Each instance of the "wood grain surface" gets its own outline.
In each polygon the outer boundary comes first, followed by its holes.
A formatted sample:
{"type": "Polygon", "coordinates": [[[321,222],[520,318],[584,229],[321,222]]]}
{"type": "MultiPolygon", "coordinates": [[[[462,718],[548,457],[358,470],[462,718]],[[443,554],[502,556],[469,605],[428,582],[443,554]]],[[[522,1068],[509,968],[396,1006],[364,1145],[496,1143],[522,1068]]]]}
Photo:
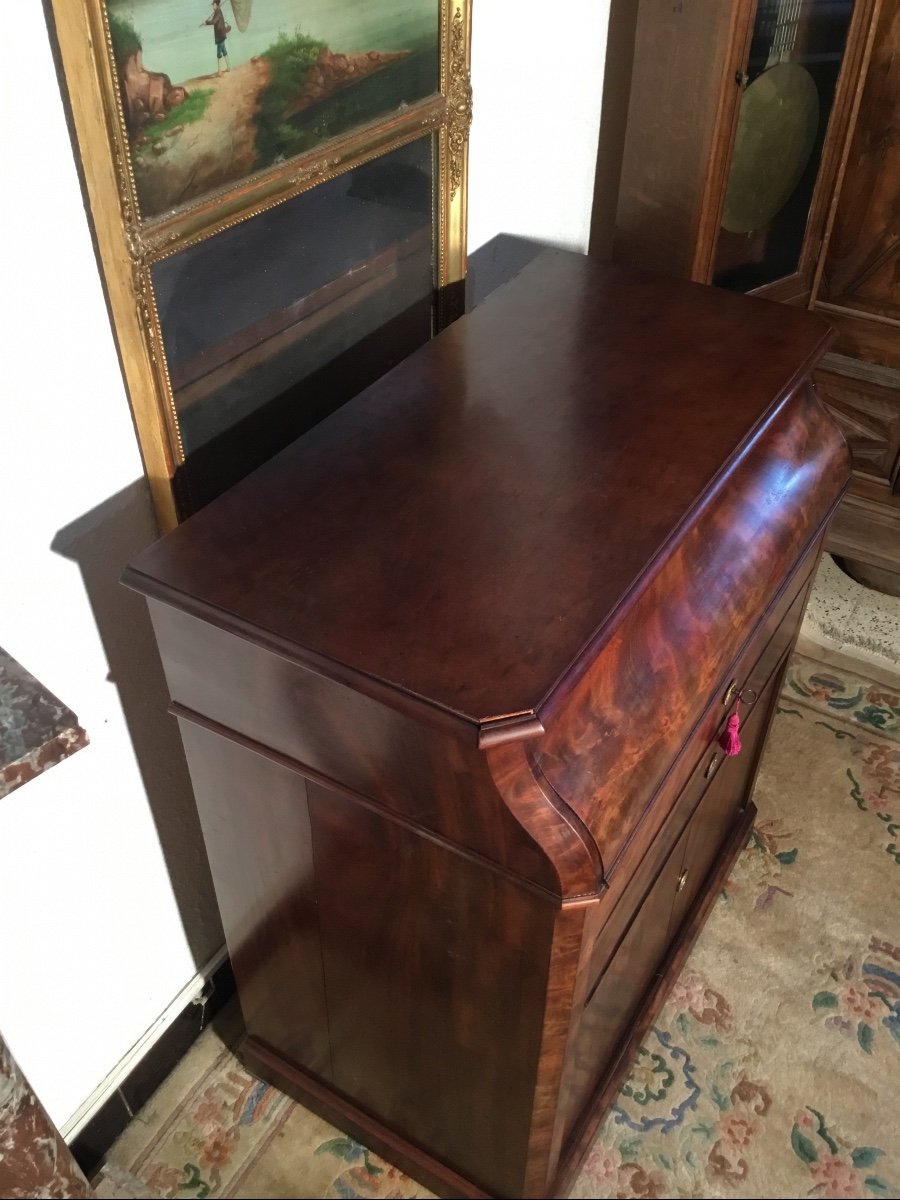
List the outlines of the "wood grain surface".
{"type": "Polygon", "coordinates": [[[300,442],[139,558],[126,581],[147,592],[176,715],[180,719],[248,1030],[248,1063],[446,1195],[556,1196],[628,1062],[622,1056],[657,1007],[747,824],[753,773],[829,519],[849,477],[848,449],[808,383],[831,333],[815,316],[550,251],[517,268],[516,278],[300,442]],[[717,742],[734,700],[731,684],[744,691],[745,752],[723,764],[717,742]]]}
{"type": "Polygon", "coordinates": [[[796,387],[831,337],[827,325],[803,312],[592,262],[570,253],[547,251],[481,305],[221,499],[136,559],[126,577],[134,585],[224,627],[252,631],[327,675],[345,665],[358,677],[381,681],[413,703],[435,706],[471,724],[534,711],[607,622],[764,417],[796,387]],[[689,454],[673,454],[672,429],[659,413],[672,413],[689,454]]]}

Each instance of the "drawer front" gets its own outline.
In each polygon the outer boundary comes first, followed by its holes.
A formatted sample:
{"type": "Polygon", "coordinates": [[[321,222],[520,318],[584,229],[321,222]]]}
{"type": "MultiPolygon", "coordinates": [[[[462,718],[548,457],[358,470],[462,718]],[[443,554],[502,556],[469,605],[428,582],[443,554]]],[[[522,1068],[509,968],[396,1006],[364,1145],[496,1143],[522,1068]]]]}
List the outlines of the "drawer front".
{"type": "MultiPolygon", "coordinates": [[[[739,703],[741,754],[729,758],[718,741],[726,729],[728,718],[734,710],[734,704],[718,703],[718,722],[713,737],[707,741],[694,769],[681,790],[675,808],[676,814],[681,812],[683,823],[694,813],[699,818],[701,811],[713,811],[717,802],[711,798],[727,790],[741,800],[748,794],[788,658],[793,640],[794,627],[790,641],[786,642],[781,633],[770,641],[753,670],[744,676],[736,672],[735,686],[743,695],[754,699],[739,703]]],[[[723,690],[722,701],[728,690],[729,684],[723,690]]]]}
{"type": "MultiPolygon", "coordinates": [[[[554,758],[542,758],[541,767],[563,798],[581,815],[588,810],[592,816],[592,830],[605,828],[605,840],[599,843],[607,883],[629,862],[634,841],[649,842],[658,828],[689,781],[702,791],[705,781],[700,766],[706,769],[707,751],[724,727],[728,712],[728,702],[736,690],[745,697],[760,696],[776,666],[796,640],[821,548],[821,539],[807,552],[749,642],[713,685],[692,697],[695,724],[676,753],[665,762],[660,759],[657,725],[665,731],[675,721],[687,721],[682,710],[666,713],[667,697],[662,696],[653,713],[647,712],[648,731],[647,762],[642,761],[643,751],[638,747],[623,769],[613,769],[612,778],[618,789],[613,797],[604,776],[584,769],[583,779],[594,780],[593,793],[581,802],[577,797],[585,789],[575,773],[566,775],[576,794],[564,791],[558,775],[553,775],[554,758]],[[628,809],[628,823],[622,821],[623,809],[628,809]],[[646,780],[646,792],[636,785],[646,780]]],[[[743,721],[761,703],[757,700],[741,705],[743,721]]],[[[587,727],[592,739],[603,724],[600,720],[587,727]]]]}
{"type": "Polygon", "coordinates": [[[523,830],[509,808],[496,802],[496,787],[485,755],[477,750],[474,733],[469,742],[425,724],[339,682],[327,678],[264,647],[162,603],[150,601],[150,610],[171,697],[181,717],[202,718],[269,753],[288,758],[303,772],[365,796],[396,813],[550,890],[559,885],[556,873],[545,854],[523,830]]]}
{"type": "Polygon", "coordinates": [[[629,879],[617,904],[594,942],[586,968],[586,1000],[570,1054],[566,1090],[566,1129],[570,1128],[615,1059],[624,1032],[649,989],[655,984],[668,948],[699,896],[740,813],[747,802],[787,658],[786,653],[765,682],[741,725],[742,752],[728,758],[715,741],[707,749],[658,838],[629,879]]]}
{"type": "MultiPolygon", "coordinates": [[[[744,697],[756,696],[752,703],[740,704],[744,746],[758,717],[766,724],[766,710],[778,688],[769,686],[777,669],[779,678],[795,637],[811,581],[809,574],[790,603],[778,604],[760,632],[735,665],[701,719],[686,748],[673,765],[657,795],[649,801],[644,817],[618,859],[604,869],[607,886],[604,907],[599,911],[590,937],[597,938],[587,971],[592,980],[602,968],[603,948],[614,945],[653,877],[684,828],[726,757],[718,742],[733,706],[724,701],[732,681],[744,697]]],[[[745,752],[738,761],[748,760],[745,752]]]]}
{"type": "Polygon", "coordinates": [[[545,777],[594,835],[606,870],[623,850],[673,763],[695,733],[698,720],[750,640],[756,636],[774,604],[792,605],[804,576],[798,574],[799,561],[819,539],[847,480],[847,450],[836,428],[809,388],[797,393],[700,512],[619,617],[587,663],[584,674],[562,681],[539,712],[547,731],[537,750],[545,777]]]}

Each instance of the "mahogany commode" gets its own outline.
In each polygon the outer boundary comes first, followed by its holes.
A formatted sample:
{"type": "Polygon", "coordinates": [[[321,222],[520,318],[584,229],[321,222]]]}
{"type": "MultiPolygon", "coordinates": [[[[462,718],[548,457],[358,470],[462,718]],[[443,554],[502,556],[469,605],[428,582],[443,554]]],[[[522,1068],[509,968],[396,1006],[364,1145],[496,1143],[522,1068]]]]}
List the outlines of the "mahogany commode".
{"type": "Polygon", "coordinates": [[[811,387],[810,372],[829,343],[829,327],[802,311],[548,250],[477,308],[242,483],[134,560],[125,581],[148,596],[176,715],[181,725],[247,1028],[244,1055],[252,1068],[447,1195],[554,1196],[569,1178],[751,825],[753,776],[829,517],[849,478],[846,446],[811,387]],[[717,743],[740,692],[743,753],[729,759],[717,743]]]}

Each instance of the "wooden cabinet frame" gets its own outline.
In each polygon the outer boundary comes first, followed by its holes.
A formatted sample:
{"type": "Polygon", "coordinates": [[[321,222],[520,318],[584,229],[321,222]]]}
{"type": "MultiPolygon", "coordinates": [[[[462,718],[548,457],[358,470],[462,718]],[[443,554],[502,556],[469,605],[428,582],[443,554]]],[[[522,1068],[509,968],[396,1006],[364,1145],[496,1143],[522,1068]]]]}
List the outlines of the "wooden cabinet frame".
{"type": "MultiPolygon", "coordinates": [[[[757,0],[686,0],[677,6],[658,0],[640,0],[635,21],[632,72],[627,84],[630,98],[617,97],[620,109],[625,103],[627,113],[612,246],[614,259],[706,283],[711,282],[740,104],[740,77],[746,66],[757,0]],[[659,62],[662,48],[677,39],[683,52],[680,74],[669,78],[659,62]]],[[[847,133],[854,119],[874,33],[873,17],[881,0],[856,0],[797,272],[755,291],[770,298],[801,305],[809,300],[818,277],[819,257],[840,179],[846,164],[847,133]]],[[[597,178],[596,195],[609,186],[609,179],[597,178]]],[[[595,240],[601,240],[605,231],[595,230],[595,240]]]]}
{"type": "MultiPolygon", "coordinates": [[[[790,274],[751,290],[751,294],[820,312],[839,332],[834,351],[816,373],[817,388],[849,439],[854,458],[854,483],[832,526],[827,547],[852,562],[847,567],[859,580],[897,592],[900,585],[900,297],[890,275],[900,232],[892,217],[900,187],[895,133],[900,105],[900,82],[892,65],[900,43],[899,0],[855,0],[796,268],[790,274]],[[896,575],[897,582],[869,575],[860,564],[896,575]]],[[[742,74],[746,73],[759,0],[612,0],[610,50],[598,157],[591,252],[632,266],[712,284],[739,116],[742,74]]]]}

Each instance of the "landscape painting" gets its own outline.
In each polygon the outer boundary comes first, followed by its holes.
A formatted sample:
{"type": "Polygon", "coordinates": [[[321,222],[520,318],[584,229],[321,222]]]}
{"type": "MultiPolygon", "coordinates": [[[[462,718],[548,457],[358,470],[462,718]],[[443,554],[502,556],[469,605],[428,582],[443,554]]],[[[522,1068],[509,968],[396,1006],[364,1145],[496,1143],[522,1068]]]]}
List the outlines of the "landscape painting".
{"type": "Polygon", "coordinates": [[[138,199],[143,217],[158,216],[198,200],[257,171],[304,154],[324,142],[399,111],[440,91],[440,0],[107,0],[106,13],[138,199]]]}

